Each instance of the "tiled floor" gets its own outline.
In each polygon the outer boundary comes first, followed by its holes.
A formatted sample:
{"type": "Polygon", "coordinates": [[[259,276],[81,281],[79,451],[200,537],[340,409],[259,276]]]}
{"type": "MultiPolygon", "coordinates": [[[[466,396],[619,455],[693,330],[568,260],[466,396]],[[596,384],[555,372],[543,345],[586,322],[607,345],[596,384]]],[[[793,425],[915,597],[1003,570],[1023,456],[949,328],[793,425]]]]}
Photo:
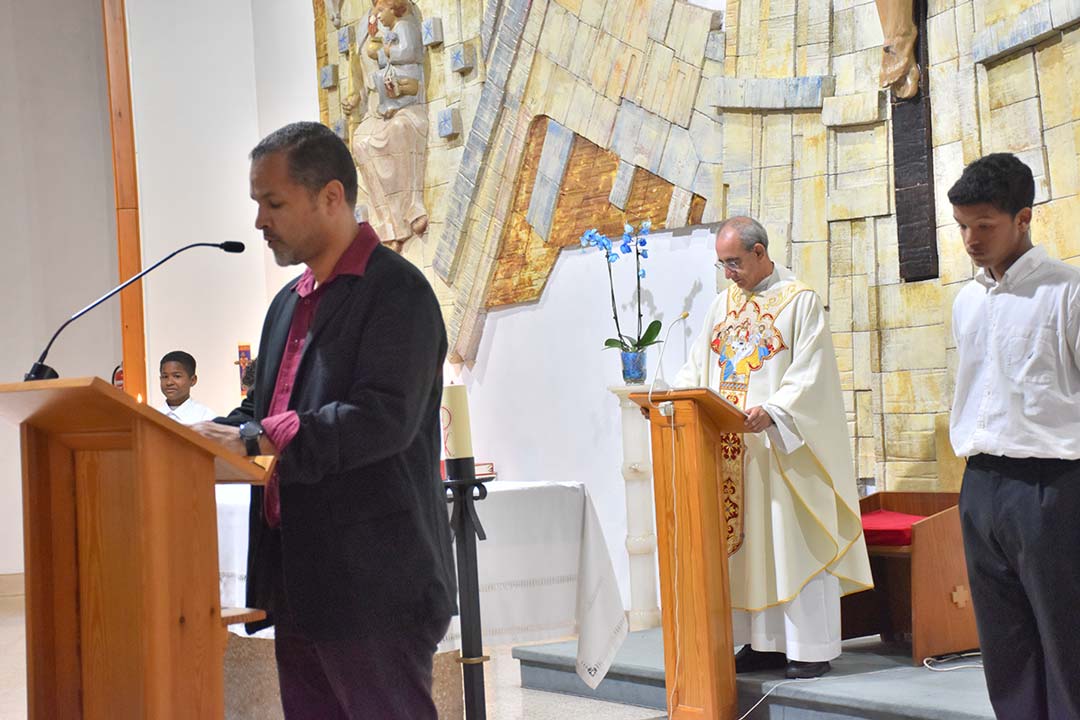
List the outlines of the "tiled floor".
{"type": "MultiPolygon", "coordinates": [[[[521,689],[518,662],[511,657],[509,647],[489,648],[493,661],[486,666],[485,685],[489,720],[575,720],[585,718],[589,720],[651,720],[658,717],[657,711],[525,689],[521,689]]],[[[0,717],[4,720],[26,720],[26,690],[24,610],[23,597],[0,597],[0,717]]]]}
{"type": "Polygon", "coordinates": [[[12,597],[0,597],[0,718],[7,720],[26,720],[26,678],[24,604],[22,595],[12,597]]]}
{"type": "Polygon", "coordinates": [[[511,647],[491,648],[492,662],[486,667],[485,680],[488,720],[652,720],[667,717],[654,709],[642,708],[521,688],[518,662],[511,657],[511,647]]]}

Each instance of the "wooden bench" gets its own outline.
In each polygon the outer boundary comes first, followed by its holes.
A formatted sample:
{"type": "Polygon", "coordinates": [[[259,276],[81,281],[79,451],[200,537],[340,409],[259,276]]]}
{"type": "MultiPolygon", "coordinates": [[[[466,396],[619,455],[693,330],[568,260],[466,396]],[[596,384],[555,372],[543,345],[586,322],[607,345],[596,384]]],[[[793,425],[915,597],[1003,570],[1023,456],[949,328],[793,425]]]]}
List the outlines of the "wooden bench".
{"type": "Polygon", "coordinates": [[[920,665],[925,658],[975,649],[979,646],[968,580],[957,505],[959,493],[911,492],[880,492],[860,500],[860,511],[864,516],[876,510],[886,510],[924,517],[912,525],[911,545],[867,545],[876,589],[845,597],[842,601],[842,635],[844,639],[879,634],[884,641],[911,641],[913,664],[920,665]]]}

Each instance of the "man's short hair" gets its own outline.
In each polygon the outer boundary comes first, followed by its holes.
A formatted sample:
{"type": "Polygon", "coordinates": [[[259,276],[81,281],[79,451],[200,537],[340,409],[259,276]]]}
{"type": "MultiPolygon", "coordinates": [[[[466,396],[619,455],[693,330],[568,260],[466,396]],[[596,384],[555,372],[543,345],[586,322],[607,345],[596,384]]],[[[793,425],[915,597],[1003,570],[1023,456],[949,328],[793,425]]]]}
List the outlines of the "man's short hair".
{"type": "Polygon", "coordinates": [[[169,362],[175,362],[181,365],[190,376],[196,375],[196,363],[195,358],[190,354],[181,350],[176,350],[167,353],[162,357],[159,365],[159,369],[169,362]]]}
{"type": "Polygon", "coordinates": [[[762,244],[764,248],[768,250],[768,233],[764,226],[754,219],[747,217],[732,217],[723,221],[717,229],[717,238],[727,227],[735,230],[745,251],[752,251],[756,244],[762,244]]]}
{"type": "Polygon", "coordinates": [[[1014,217],[1022,210],[1033,206],[1035,193],[1033,174],[1028,166],[1011,153],[994,153],[976,160],[967,166],[960,177],[948,192],[949,202],[955,206],[967,206],[987,203],[1014,217]]]}
{"type": "Polygon", "coordinates": [[[337,180],[342,183],[348,205],[355,208],[358,188],[357,174],[351,153],[345,143],[329,128],[318,122],[298,122],[284,126],[262,139],[249,155],[252,162],[271,154],[282,152],[287,154],[289,173],[292,180],[308,189],[312,195],[317,194],[331,181],[337,180]]]}

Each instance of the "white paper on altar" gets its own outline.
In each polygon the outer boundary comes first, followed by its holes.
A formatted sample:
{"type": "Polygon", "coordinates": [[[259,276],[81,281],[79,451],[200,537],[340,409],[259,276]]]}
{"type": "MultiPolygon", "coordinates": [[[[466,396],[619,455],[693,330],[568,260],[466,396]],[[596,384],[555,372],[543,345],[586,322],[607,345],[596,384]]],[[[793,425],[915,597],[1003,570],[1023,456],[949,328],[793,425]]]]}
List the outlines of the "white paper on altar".
{"type": "MultiPolygon", "coordinates": [[[[487,645],[504,645],[555,640],[578,634],[577,673],[592,689],[604,678],[629,629],[611,560],[593,504],[581,483],[519,483],[502,480],[488,483],[488,497],[476,503],[477,514],[488,539],[477,543],[483,642],[487,645]]],[[[248,488],[240,486],[218,487],[219,547],[222,605],[243,607],[246,570],[248,488]]],[[[460,648],[460,624],[456,617],[438,650],[444,651],[460,648]]],[[[259,637],[272,637],[272,628],[258,633],[259,637]]]]}

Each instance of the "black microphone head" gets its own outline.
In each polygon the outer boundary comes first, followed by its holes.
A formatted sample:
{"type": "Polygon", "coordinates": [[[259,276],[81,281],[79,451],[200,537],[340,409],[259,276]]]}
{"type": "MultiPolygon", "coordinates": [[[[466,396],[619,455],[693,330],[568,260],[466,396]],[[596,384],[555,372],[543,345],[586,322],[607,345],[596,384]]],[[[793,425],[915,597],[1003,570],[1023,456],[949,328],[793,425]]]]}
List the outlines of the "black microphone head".
{"type": "Polygon", "coordinates": [[[245,251],[245,247],[244,243],[237,241],[227,241],[219,244],[219,247],[226,252],[233,253],[241,253],[245,251]]]}

